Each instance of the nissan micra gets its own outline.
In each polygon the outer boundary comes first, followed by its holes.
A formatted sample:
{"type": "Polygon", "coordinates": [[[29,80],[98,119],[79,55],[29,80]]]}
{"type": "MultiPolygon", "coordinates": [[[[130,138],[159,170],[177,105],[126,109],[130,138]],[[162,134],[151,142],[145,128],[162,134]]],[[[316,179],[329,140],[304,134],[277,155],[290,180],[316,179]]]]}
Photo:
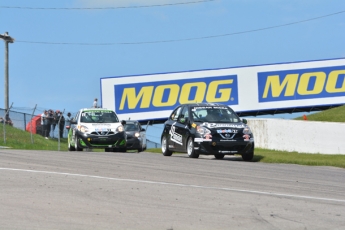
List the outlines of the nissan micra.
{"type": "Polygon", "coordinates": [[[190,158],[197,158],[201,155],[213,155],[218,159],[223,159],[225,155],[241,155],[244,161],[252,161],[254,154],[254,137],[246,119],[241,119],[229,106],[220,104],[212,104],[205,103],[201,104],[184,104],[179,106],[173,110],[168,119],[164,124],[164,128],[161,137],[162,152],[164,156],[170,156],[175,152],[186,152],[190,158]]]}
{"type": "Polygon", "coordinates": [[[107,152],[117,151],[122,152],[126,152],[126,133],[123,126],[119,120],[115,112],[111,110],[103,108],[84,108],[86,109],[81,109],[71,121],[71,126],[69,130],[68,137],[68,149],[71,151],[81,151],[84,149],[88,149],[99,148],[103,149],[107,152]]]}

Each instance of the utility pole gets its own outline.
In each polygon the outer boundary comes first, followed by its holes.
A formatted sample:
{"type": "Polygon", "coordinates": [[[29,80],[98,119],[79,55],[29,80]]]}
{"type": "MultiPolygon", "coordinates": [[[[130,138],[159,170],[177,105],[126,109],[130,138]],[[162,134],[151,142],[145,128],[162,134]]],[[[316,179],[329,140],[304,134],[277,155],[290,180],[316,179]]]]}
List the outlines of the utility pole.
{"type": "Polygon", "coordinates": [[[8,65],[9,67],[8,60],[9,56],[8,51],[8,45],[9,43],[13,43],[15,39],[9,36],[7,31],[3,34],[0,34],[0,38],[4,40],[5,44],[5,77],[4,90],[5,96],[4,94],[5,102],[5,108],[6,114],[8,114],[9,104],[9,70],[8,65]]]}

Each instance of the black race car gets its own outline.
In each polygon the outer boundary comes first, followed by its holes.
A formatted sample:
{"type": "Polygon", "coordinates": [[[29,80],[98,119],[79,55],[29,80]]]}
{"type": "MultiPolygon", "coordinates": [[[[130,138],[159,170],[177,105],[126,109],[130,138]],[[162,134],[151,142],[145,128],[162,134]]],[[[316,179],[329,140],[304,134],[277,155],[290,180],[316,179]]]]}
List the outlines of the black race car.
{"type": "Polygon", "coordinates": [[[127,135],[127,142],[126,149],[129,150],[138,150],[138,152],[141,152],[146,150],[147,146],[146,134],[146,130],[145,129],[141,127],[141,125],[138,121],[132,120],[127,120],[123,122],[124,129],[127,135]]]}
{"type": "Polygon", "coordinates": [[[213,155],[218,159],[223,159],[225,155],[233,155],[237,154],[242,155],[242,159],[246,161],[252,161],[254,154],[254,138],[245,118],[241,120],[238,116],[229,106],[220,104],[210,104],[206,103],[200,104],[187,104],[181,105],[174,109],[167,121],[164,124],[164,128],[161,137],[162,152],[164,156],[171,156],[173,152],[186,152],[190,158],[198,158],[200,154],[207,155],[213,155]]]}

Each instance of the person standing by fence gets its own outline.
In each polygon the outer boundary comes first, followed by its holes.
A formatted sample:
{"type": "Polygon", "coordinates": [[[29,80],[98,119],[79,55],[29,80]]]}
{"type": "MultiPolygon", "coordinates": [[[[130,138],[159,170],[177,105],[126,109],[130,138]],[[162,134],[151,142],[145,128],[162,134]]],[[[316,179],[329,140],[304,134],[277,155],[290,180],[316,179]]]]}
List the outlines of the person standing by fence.
{"type": "Polygon", "coordinates": [[[48,139],[48,135],[49,135],[47,128],[48,124],[48,121],[47,116],[48,118],[48,113],[45,109],[44,111],[41,115],[41,121],[42,131],[42,135],[46,138],[44,139],[48,139]]]}
{"type": "Polygon", "coordinates": [[[72,119],[70,111],[69,113],[68,111],[67,116],[65,120],[65,122],[67,133],[67,137],[68,135],[68,134],[71,124],[71,119],[72,119]]]}
{"type": "Polygon", "coordinates": [[[56,113],[57,111],[57,115],[56,119],[58,123],[59,129],[59,137],[62,138],[63,138],[63,134],[65,123],[65,119],[61,111],[57,110],[56,113]]]}

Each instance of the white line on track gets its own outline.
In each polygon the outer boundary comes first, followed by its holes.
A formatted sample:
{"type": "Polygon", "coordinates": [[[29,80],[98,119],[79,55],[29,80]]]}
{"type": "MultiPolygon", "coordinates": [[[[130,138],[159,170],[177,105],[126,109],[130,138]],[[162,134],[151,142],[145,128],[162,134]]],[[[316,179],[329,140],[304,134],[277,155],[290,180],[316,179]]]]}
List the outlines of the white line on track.
{"type": "Polygon", "coordinates": [[[15,171],[27,172],[34,173],[39,173],[50,174],[63,175],[83,177],[102,179],[130,182],[144,183],[151,184],[166,185],[182,187],[188,187],[206,189],[221,190],[225,191],[242,192],[246,193],[266,195],[283,197],[298,198],[315,200],[328,201],[338,202],[345,203],[345,200],[319,197],[306,196],[286,194],[269,192],[251,190],[237,189],[217,187],[204,186],[196,185],[181,184],[165,182],[150,181],[144,180],[127,179],[106,177],[90,175],[78,174],[67,173],[57,172],[44,171],[32,170],[19,169],[7,168],[0,168],[0,170],[15,171]]]}

